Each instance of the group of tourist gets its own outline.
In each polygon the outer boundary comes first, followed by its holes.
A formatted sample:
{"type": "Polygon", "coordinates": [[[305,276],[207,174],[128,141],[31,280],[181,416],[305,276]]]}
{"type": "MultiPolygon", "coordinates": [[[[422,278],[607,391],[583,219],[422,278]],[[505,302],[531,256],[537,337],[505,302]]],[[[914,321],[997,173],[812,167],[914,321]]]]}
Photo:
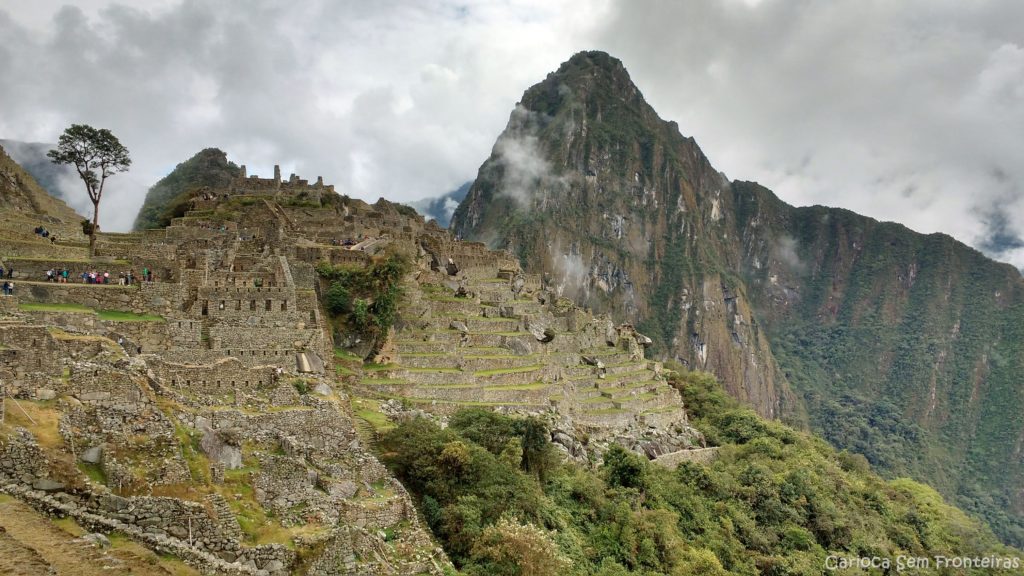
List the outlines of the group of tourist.
{"type": "MultiPolygon", "coordinates": [[[[110,272],[91,271],[84,271],[78,276],[84,284],[112,284],[110,272]]],[[[46,282],[67,283],[71,275],[68,268],[64,267],[60,269],[52,268],[45,272],[46,282]]],[[[117,285],[133,285],[138,281],[139,277],[132,269],[126,272],[118,274],[117,281],[117,285]]],[[[147,267],[143,267],[141,278],[143,281],[152,282],[155,278],[152,270],[147,267]]],[[[0,276],[2,276],[2,269],[0,269],[0,276]]]]}
{"type": "Polygon", "coordinates": [[[0,279],[4,278],[11,279],[13,278],[13,273],[14,271],[13,266],[9,266],[6,271],[6,277],[5,272],[3,265],[0,265],[0,279]]]}
{"type": "Polygon", "coordinates": [[[46,273],[46,278],[47,282],[67,283],[70,274],[67,268],[65,267],[58,270],[51,268],[46,273]]]}
{"type": "Polygon", "coordinates": [[[9,296],[14,294],[14,282],[10,281],[5,281],[2,288],[4,296],[9,296]]]}
{"type": "MultiPolygon", "coordinates": [[[[84,272],[80,275],[84,284],[111,284],[111,276],[109,272],[101,273],[94,271],[84,272]]],[[[139,278],[134,271],[130,270],[127,272],[118,274],[117,285],[129,286],[133,285],[137,282],[139,278]]],[[[152,272],[147,268],[143,268],[142,281],[153,281],[153,277],[152,272]]]]}

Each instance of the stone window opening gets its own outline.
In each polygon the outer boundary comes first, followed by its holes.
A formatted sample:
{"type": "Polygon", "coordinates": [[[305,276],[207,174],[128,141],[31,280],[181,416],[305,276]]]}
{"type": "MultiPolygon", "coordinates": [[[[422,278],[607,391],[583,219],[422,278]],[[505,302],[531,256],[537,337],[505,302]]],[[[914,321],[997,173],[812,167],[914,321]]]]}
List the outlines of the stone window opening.
{"type": "Polygon", "coordinates": [[[235,309],[236,311],[240,311],[241,309],[241,300],[236,300],[236,304],[235,309]]]}
{"type": "Polygon", "coordinates": [[[280,308],[282,312],[287,311],[287,300],[283,300],[281,303],[281,308],[280,308]]]}
{"type": "Polygon", "coordinates": [[[272,300],[268,299],[265,302],[265,311],[271,311],[272,307],[272,300]]]}
{"type": "Polygon", "coordinates": [[[251,300],[250,303],[250,311],[255,311],[256,309],[256,302],[255,300],[251,300]]]}

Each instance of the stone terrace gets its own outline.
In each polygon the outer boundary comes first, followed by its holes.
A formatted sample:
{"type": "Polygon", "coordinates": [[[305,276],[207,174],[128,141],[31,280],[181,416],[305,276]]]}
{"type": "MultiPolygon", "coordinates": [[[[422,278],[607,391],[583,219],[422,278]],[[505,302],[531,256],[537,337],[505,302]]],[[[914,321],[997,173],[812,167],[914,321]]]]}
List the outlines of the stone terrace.
{"type": "MultiPolygon", "coordinates": [[[[454,278],[443,272],[422,271],[417,280],[406,282],[407,303],[402,311],[403,324],[394,336],[392,362],[367,372],[358,384],[365,394],[382,398],[403,398],[426,410],[444,413],[466,406],[483,406],[516,413],[548,414],[591,436],[610,437],[627,429],[685,425],[686,417],[679,395],[660,374],[660,364],[645,360],[637,337],[630,327],[614,327],[608,318],[591,316],[564,301],[554,303],[549,292],[525,288],[540,281],[530,282],[526,276],[490,268],[490,278],[479,266],[454,278]]],[[[481,261],[494,256],[479,252],[477,258],[481,261]]]]}

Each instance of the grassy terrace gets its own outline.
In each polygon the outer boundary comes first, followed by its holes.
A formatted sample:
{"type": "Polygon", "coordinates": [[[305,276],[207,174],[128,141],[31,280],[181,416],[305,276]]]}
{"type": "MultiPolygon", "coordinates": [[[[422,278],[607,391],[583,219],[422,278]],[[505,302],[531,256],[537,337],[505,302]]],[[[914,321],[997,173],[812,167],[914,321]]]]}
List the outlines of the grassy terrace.
{"type": "Polygon", "coordinates": [[[540,369],[544,366],[538,365],[530,366],[518,368],[511,368],[487,370],[478,371],[474,372],[474,376],[489,376],[509,374],[529,372],[535,371],[540,369]]]}
{"type": "Polygon", "coordinates": [[[162,322],[166,320],[161,316],[150,314],[137,314],[129,312],[110,310],[97,310],[82,305],[69,303],[19,303],[19,309],[26,312],[84,313],[97,315],[100,320],[120,322],[162,322]]]}

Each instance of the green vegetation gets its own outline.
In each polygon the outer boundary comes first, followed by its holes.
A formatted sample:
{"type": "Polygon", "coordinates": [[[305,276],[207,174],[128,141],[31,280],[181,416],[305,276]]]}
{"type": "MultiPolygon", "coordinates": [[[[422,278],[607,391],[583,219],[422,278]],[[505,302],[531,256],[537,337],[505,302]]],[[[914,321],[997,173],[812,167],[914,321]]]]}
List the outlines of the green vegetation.
{"type": "Polygon", "coordinates": [[[28,312],[49,312],[72,313],[83,313],[96,314],[100,320],[124,322],[162,322],[166,320],[161,316],[152,314],[137,314],[130,312],[111,310],[97,310],[82,305],[71,303],[38,303],[27,302],[19,304],[19,309],[28,312]]]}
{"type": "Polygon", "coordinates": [[[109,129],[99,129],[83,124],[71,124],[59,137],[57,147],[46,154],[57,165],[73,165],[81,178],[93,207],[92,221],[82,220],[83,232],[89,235],[89,256],[95,256],[96,235],[99,231],[98,219],[99,207],[107,178],[128,170],[132,162],[128,150],[109,129]]]}
{"type": "Polygon", "coordinates": [[[415,495],[426,520],[458,567],[467,575],[594,574],[605,576],[633,574],[821,574],[827,554],[864,556],[1020,554],[1001,545],[987,528],[948,504],[932,489],[906,479],[887,481],[872,473],[864,457],[834,450],[823,441],[738,407],[709,374],[683,373],[672,376],[691,410],[692,422],[720,446],[718,459],[709,464],[685,462],[672,471],[613,445],[597,470],[557,462],[544,425],[531,418],[512,418],[477,409],[457,411],[446,430],[422,419],[407,421],[383,435],[378,443],[386,464],[415,495]]]}
{"type": "Polygon", "coordinates": [[[411,266],[409,256],[390,250],[366,267],[346,265],[333,266],[325,262],[318,264],[316,269],[321,278],[329,282],[325,295],[325,302],[336,328],[347,328],[365,337],[379,341],[394,323],[401,294],[400,282],[411,266]]]}
{"type": "Polygon", "coordinates": [[[76,313],[95,313],[94,309],[79,304],[47,303],[36,303],[24,302],[18,304],[20,310],[28,312],[53,312],[76,313]]]}
{"type": "MultiPolygon", "coordinates": [[[[790,211],[787,234],[795,239],[794,259],[811,262],[818,254],[831,254],[813,268],[797,268],[786,284],[800,285],[800,296],[783,311],[771,306],[772,292],[752,292],[753,304],[762,305],[775,356],[788,381],[803,400],[811,427],[838,448],[861,454],[886,477],[909,476],[929,482],[958,506],[985,519],[999,536],[1012,545],[1024,546],[1024,465],[1017,452],[1024,427],[1024,398],[1019,383],[1024,361],[1019,352],[1024,336],[1024,287],[1018,273],[943,235],[918,235],[897,224],[877,222],[846,211],[819,207],[790,209],[757,185],[737,183],[737,196],[750,204],[740,211],[750,215],[790,211]]],[[[771,284],[763,275],[747,282],[750,287],[771,284]]]]}
{"type": "Polygon", "coordinates": [[[150,188],[133,226],[134,230],[165,227],[170,224],[172,218],[183,216],[188,209],[191,198],[203,188],[208,187],[215,189],[224,188],[240,174],[240,167],[228,161],[225,153],[215,148],[210,148],[201,151],[188,160],[178,165],[173,171],[150,188]]]}

